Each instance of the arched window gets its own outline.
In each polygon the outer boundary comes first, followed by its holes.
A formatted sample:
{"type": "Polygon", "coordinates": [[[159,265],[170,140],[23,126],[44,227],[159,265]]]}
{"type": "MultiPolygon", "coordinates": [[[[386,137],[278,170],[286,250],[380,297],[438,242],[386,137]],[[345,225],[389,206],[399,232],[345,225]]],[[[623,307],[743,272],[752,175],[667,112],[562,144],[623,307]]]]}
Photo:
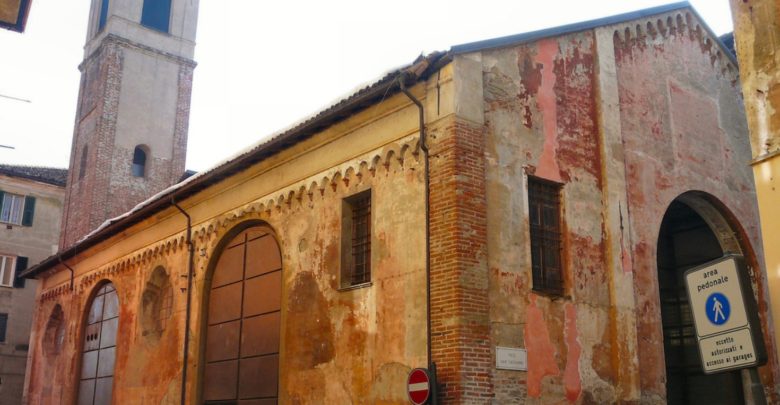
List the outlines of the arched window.
{"type": "Polygon", "coordinates": [[[263,226],[256,226],[242,232],[230,240],[220,254],[212,277],[209,295],[205,349],[205,375],[202,388],[204,403],[275,403],[278,396],[279,358],[279,344],[281,320],[281,282],[282,264],[279,246],[270,230],[263,226]]]}
{"type": "Polygon", "coordinates": [[[82,150],[79,169],[79,174],[78,178],[83,179],[86,170],[88,153],[88,146],[85,145],[82,150]]]}
{"type": "Polygon", "coordinates": [[[83,335],[82,357],[78,398],[77,404],[82,405],[110,404],[112,397],[116,339],[119,322],[119,303],[117,293],[112,283],[106,283],[100,288],[90,304],[85,329],[83,335]]]}
{"type": "Polygon", "coordinates": [[[142,332],[143,336],[155,337],[159,337],[166,328],[169,320],[172,314],[173,306],[173,290],[170,279],[170,277],[162,266],[155,268],[145,286],[142,298],[142,312],[141,316],[142,332]]]}
{"type": "Polygon", "coordinates": [[[135,177],[145,177],[146,171],[147,152],[145,151],[143,147],[139,145],[135,147],[133,155],[132,168],[132,175],[135,177]]]}
{"type": "Polygon", "coordinates": [[[58,303],[54,308],[47,322],[44,334],[43,348],[46,354],[51,355],[59,354],[63,345],[65,333],[64,314],[61,306],[58,303]]]}
{"type": "Polygon", "coordinates": [[[171,6],[171,0],[145,0],[143,5],[141,21],[141,24],[147,27],[166,33],[169,31],[169,25],[171,6]]]}

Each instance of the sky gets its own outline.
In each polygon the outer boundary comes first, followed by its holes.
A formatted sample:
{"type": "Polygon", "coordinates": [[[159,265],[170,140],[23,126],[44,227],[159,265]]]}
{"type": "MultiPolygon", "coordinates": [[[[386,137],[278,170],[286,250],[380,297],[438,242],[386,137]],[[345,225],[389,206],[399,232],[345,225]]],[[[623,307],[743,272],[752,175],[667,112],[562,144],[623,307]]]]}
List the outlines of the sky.
{"type": "MultiPolygon", "coordinates": [[[[569,0],[525,1],[395,0],[391,2],[356,0],[309,1],[201,0],[198,27],[188,146],[187,169],[201,171],[319,111],[356,89],[382,76],[386,71],[413,61],[419,54],[448,49],[455,45],[613,15],[670,3],[656,0],[569,0]]],[[[21,34],[0,29],[0,144],[15,148],[0,148],[0,163],[58,167],[68,167],[80,76],[77,66],[82,62],[90,0],[34,0],[25,33],[21,34]]],[[[691,0],[692,5],[717,35],[733,30],[728,0],[691,0]]]]}

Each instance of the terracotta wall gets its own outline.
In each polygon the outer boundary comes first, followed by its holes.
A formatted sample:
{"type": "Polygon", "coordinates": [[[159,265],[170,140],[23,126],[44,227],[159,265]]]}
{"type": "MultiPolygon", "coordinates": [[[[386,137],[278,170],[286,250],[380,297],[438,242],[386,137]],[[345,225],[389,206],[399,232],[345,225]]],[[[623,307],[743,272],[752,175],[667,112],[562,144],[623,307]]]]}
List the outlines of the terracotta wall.
{"type": "MultiPolygon", "coordinates": [[[[764,332],[768,332],[769,321],[765,268],[757,263],[763,262],[755,190],[749,164],[751,155],[736,68],[733,63],[712,41],[690,13],[683,12],[651,20],[652,25],[620,31],[614,38],[625,159],[630,236],[636,287],[637,317],[643,398],[657,398],[665,396],[663,349],[656,263],[656,245],[660,224],[666,209],[672,201],[686,191],[697,190],[708,194],[716,204],[722,204],[723,214],[730,218],[734,230],[745,235],[743,247],[751,265],[751,274],[761,313],[764,332]]],[[[773,399],[778,394],[772,388],[777,375],[777,362],[770,335],[764,335],[770,349],[770,364],[761,370],[762,382],[773,399]]]]}
{"type": "MultiPolygon", "coordinates": [[[[275,231],[283,262],[281,352],[279,393],[281,403],[401,403],[406,401],[405,379],[411,368],[426,366],[425,242],[422,155],[417,152],[417,109],[401,94],[361,114],[357,118],[255,166],[180,204],[192,215],[196,253],[188,382],[188,400],[197,399],[202,361],[204,299],[210,275],[219,254],[218,243],[249,223],[266,223],[275,231]],[[342,198],[370,188],[372,195],[372,284],[353,289],[341,289],[340,270],[342,198]]],[[[186,291],[187,253],[184,236],[185,218],[172,208],[105,242],[68,263],[75,269],[75,291],[69,292],[69,272],[63,268],[43,276],[33,336],[33,361],[29,394],[31,403],[71,403],[75,399],[86,309],[92,293],[105,279],[115,283],[121,306],[113,402],[127,404],[179,402],[186,291]],[[144,335],[143,294],[153,270],[160,265],[169,272],[174,293],[173,315],[168,328],[158,336],[144,335]],[[65,337],[60,351],[51,350],[53,333],[46,334],[46,325],[55,305],[63,306],[65,321],[65,337]]],[[[426,86],[419,86],[413,91],[427,103],[437,103],[426,99],[426,86]]]]}

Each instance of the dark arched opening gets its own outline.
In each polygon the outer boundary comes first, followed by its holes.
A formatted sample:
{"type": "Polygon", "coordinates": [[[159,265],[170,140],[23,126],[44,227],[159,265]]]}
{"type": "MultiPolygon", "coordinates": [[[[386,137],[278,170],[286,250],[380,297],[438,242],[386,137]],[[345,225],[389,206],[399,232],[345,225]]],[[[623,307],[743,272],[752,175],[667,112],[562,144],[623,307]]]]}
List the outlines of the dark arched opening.
{"type": "Polygon", "coordinates": [[[666,370],[667,404],[737,404],[744,403],[741,376],[738,371],[707,375],[702,372],[693,320],[683,278],[684,272],[688,269],[722,257],[729,244],[721,241],[705,219],[689,205],[679,199],[673,202],[667,210],[661,225],[657,247],[657,259],[666,370]]]}

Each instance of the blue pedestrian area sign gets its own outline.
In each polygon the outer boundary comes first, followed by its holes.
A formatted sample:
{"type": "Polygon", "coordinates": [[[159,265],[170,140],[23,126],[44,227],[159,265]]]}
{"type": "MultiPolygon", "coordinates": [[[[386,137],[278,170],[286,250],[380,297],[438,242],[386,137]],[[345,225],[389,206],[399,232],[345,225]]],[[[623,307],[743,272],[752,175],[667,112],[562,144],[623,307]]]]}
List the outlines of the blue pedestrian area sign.
{"type": "Polygon", "coordinates": [[[698,342],[703,371],[708,374],[756,366],[765,363],[766,356],[754,299],[747,274],[747,269],[741,256],[728,255],[720,259],[686,271],[684,277],[698,342]]]}

